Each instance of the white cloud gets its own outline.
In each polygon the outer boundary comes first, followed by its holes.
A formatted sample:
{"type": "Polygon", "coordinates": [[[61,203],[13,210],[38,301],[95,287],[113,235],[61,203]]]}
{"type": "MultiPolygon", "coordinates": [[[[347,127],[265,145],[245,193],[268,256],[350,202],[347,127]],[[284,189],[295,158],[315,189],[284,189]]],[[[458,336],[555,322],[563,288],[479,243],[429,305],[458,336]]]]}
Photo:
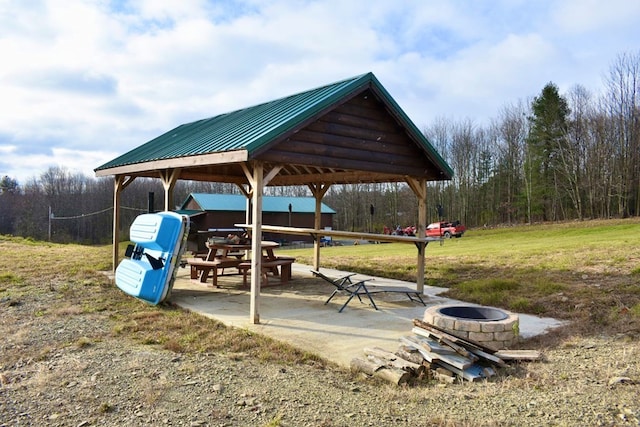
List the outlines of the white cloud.
{"type": "Polygon", "coordinates": [[[33,177],[38,178],[41,174],[51,167],[63,167],[73,173],[80,173],[89,176],[93,176],[93,170],[97,165],[102,164],[116,157],[119,153],[113,151],[103,150],[75,150],[63,148],[54,148],[48,153],[24,153],[14,147],[0,146],[0,176],[21,177],[20,182],[23,183],[29,178],[33,177]],[[12,174],[6,170],[7,166],[11,167],[12,174]]]}
{"type": "Polygon", "coordinates": [[[640,34],[634,27],[640,19],[640,3],[617,0],[603,4],[597,1],[447,1],[325,0],[287,1],[139,0],[108,2],[45,0],[37,3],[14,0],[0,0],[0,88],[0,145],[3,158],[0,168],[21,181],[54,164],[87,171],[179,124],[259,103],[372,70],[399,104],[420,128],[438,117],[469,118],[482,122],[496,115],[501,106],[536,94],[548,80],[560,84],[561,90],[576,82],[597,89],[603,72],[618,53],[640,46],[640,34]],[[7,147],[22,147],[9,153],[7,147]]]}
{"type": "Polygon", "coordinates": [[[0,154],[4,154],[3,155],[12,153],[17,151],[18,149],[18,147],[14,145],[0,145],[0,154]]]}
{"type": "Polygon", "coordinates": [[[552,24],[565,33],[583,34],[589,36],[590,32],[601,30],[609,31],[614,29],[618,32],[621,27],[625,27],[631,30],[637,29],[640,6],[639,2],[624,0],[609,0],[605,2],[598,0],[566,0],[555,5],[555,10],[552,10],[552,24]]]}

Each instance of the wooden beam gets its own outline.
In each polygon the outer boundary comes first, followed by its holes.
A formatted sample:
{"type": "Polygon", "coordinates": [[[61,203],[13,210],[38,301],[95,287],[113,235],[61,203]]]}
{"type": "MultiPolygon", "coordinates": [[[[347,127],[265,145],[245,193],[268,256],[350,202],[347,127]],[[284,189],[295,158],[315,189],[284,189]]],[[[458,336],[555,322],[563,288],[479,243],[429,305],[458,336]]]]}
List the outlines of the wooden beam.
{"type": "MultiPolygon", "coordinates": [[[[318,230],[321,226],[321,222],[322,214],[321,212],[322,200],[327,191],[330,187],[330,185],[314,184],[308,186],[315,198],[315,205],[314,228],[318,230]]],[[[320,266],[320,243],[319,239],[314,239],[314,256],[313,265],[315,270],[319,270],[320,266]]]]}
{"type": "MultiPolygon", "coordinates": [[[[420,237],[425,235],[427,215],[426,208],[427,210],[426,197],[427,193],[425,180],[418,180],[407,176],[407,183],[416,195],[418,199],[418,221],[416,233],[420,237]]],[[[425,257],[425,252],[426,246],[419,246],[417,258],[417,271],[416,276],[417,290],[421,293],[424,289],[425,257]]]]}
{"type": "Polygon", "coordinates": [[[410,176],[405,176],[405,180],[416,196],[420,199],[426,199],[426,182],[414,178],[410,176]]]}
{"type": "Polygon", "coordinates": [[[114,188],[113,211],[113,236],[112,245],[113,243],[112,252],[112,271],[114,274],[119,262],[119,243],[120,215],[121,193],[136,177],[121,175],[116,175],[114,178],[114,188]]]}
{"type": "Polygon", "coordinates": [[[267,186],[272,179],[282,170],[283,166],[279,165],[277,165],[272,168],[263,179],[263,186],[267,186]]]}
{"type": "MultiPolygon", "coordinates": [[[[354,129],[359,129],[361,132],[366,130],[383,132],[389,134],[401,135],[401,129],[396,122],[390,119],[381,118],[381,116],[370,117],[369,115],[355,114],[356,110],[352,109],[349,111],[345,108],[340,107],[324,115],[319,121],[339,124],[348,126],[354,129]]],[[[313,128],[312,124],[309,128],[313,128]]]]}
{"type": "Polygon", "coordinates": [[[181,175],[181,179],[186,180],[200,181],[209,182],[217,182],[230,183],[238,185],[247,185],[247,180],[242,176],[227,175],[218,173],[210,173],[204,172],[200,169],[192,170],[187,169],[183,169],[181,175]]]}
{"type": "MultiPolygon", "coordinates": [[[[249,223],[251,222],[252,209],[251,208],[251,200],[253,196],[253,192],[251,188],[250,189],[248,183],[245,188],[245,186],[238,186],[243,190],[241,190],[243,194],[244,194],[246,198],[245,219],[246,222],[249,223]]],[[[249,258],[249,252],[245,250],[245,258],[249,258]]]]}
{"type": "Polygon", "coordinates": [[[399,132],[390,132],[387,130],[381,130],[364,127],[356,127],[343,124],[342,123],[317,120],[306,129],[316,132],[329,135],[334,135],[374,141],[388,140],[392,142],[398,142],[409,139],[405,135],[399,132]]]}
{"type": "Polygon", "coordinates": [[[240,164],[240,165],[248,181],[250,186],[249,191],[251,191],[253,178],[253,174],[251,170],[250,170],[247,162],[244,162],[240,164]]]}
{"type": "MultiPolygon", "coordinates": [[[[261,224],[261,230],[277,233],[299,235],[311,236],[315,238],[323,236],[342,237],[355,240],[360,240],[384,242],[407,243],[427,245],[432,242],[443,242],[441,238],[406,236],[381,234],[360,232],[345,231],[339,230],[327,230],[316,228],[306,228],[279,226],[261,224]]],[[[253,229],[253,224],[234,224],[234,226],[240,228],[253,229]]]]}
{"type": "Polygon", "coordinates": [[[176,183],[180,175],[180,169],[164,169],[166,170],[159,171],[159,173],[163,186],[165,192],[164,197],[164,211],[170,211],[172,207],[173,201],[173,192],[176,183]]]}
{"type": "Polygon", "coordinates": [[[199,155],[158,160],[121,166],[99,170],[95,172],[97,177],[113,175],[126,175],[137,174],[147,172],[155,172],[159,170],[171,168],[187,168],[191,167],[217,165],[242,162],[248,160],[248,154],[247,150],[232,151],[199,155]]]}
{"type": "Polygon", "coordinates": [[[261,162],[251,162],[252,170],[249,169],[249,165],[243,163],[243,169],[250,183],[252,196],[252,218],[253,226],[251,235],[252,243],[251,275],[250,318],[250,322],[254,324],[260,324],[260,318],[259,310],[260,306],[260,295],[262,275],[262,270],[261,266],[262,262],[262,249],[261,245],[262,237],[262,206],[264,166],[261,162]]]}
{"type": "Polygon", "coordinates": [[[367,118],[370,120],[387,121],[389,117],[388,113],[383,108],[379,108],[379,105],[367,103],[359,102],[362,98],[354,98],[348,103],[343,104],[336,108],[334,111],[359,117],[367,118]]]}
{"type": "Polygon", "coordinates": [[[397,174],[400,170],[404,174],[420,178],[433,179],[433,165],[427,163],[408,165],[402,162],[400,166],[393,162],[393,159],[386,158],[391,161],[384,161],[384,156],[377,161],[371,161],[371,156],[367,157],[362,157],[362,152],[353,152],[362,158],[340,158],[330,157],[326,155],[317,155],[301,153],[296,153],[280,150],[276,147],[263,155],[259,159],[282,164],[303,164],[314,166],[340,169],[343,170],[353,170],[374,172],[392,175],[397,174]]]}
{"type": "Polygon", "coordinates": [[[245,185],[237,184],[236,184],[241,193],[247,198],[249,198],[251,197],[250,190],[245,189],[245,185]]]}
{"type": "Polygon", "coordinates": [[[315,183],[325,183],[334,184],[338,183],[371,182],[403,182],[406,180],[404,175],[384,174],[383,173],[359,171],[329,171],[325,169],[320,172],[312,174],[290,175],[281,174],[272,180],[271,184],[276,185],[301,185],[315,183]]]}
{"type": "Polygon", "coordinates": [[[370,151],[374,153],[383,153],[391,155],[402,155],[409,156],[413,154],[415,156],[418,152],[418,148],[414,145],[407,145],[407,138],[391,138],[388,134],[382,139],[371,140],[349,136],[344,136],[315,132],[308,128],[299,132],[292,136],[290,141],[286,141],[283,145],[288,147],[295,148],[295,151],[332,151],[336,149],[356,149],[370,151]],[[299,143],[313,144],[317,145],[298,146],[299,143]]]}

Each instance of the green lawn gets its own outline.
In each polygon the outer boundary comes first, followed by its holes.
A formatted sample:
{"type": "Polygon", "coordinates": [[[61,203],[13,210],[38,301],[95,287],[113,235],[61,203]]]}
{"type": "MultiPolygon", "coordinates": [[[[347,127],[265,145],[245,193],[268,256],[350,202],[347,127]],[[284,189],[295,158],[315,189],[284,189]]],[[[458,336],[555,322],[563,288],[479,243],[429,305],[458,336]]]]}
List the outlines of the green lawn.
{"type": "MultiPolygon", "coordinates": [[[[428,245],[425,284],[449,288],[447,296],[461,300],[499,307],[518,312],[574,320],[564,333],[584,336],[622,333],[637,335],[640,328],[640,218],[625,220],[597,221],[471,230],[462,238],[428,245]]],[[[7,304],[31,304],[37,317],[45,320],[75,313],[107,316],[113,324],[109,335],[124,335],[146,343],[156,343],[176,351],[216,351],[247,352],[256,357],[300,363],[319,363],[314,356],[288,350],[278,351],[280,344],[180,310],[170,305],[151,307],[123,294],[99,271],[110,270],[111,246],[62,245],[4,236],[0,237],[0,299],[7,304]]],[[[415,282],[417,249],[413,245],[388,243],[327,247],[321,249],[321,266],[415,282]]],[[[303,263],[312,264],[313,249],[289,249],[285,252],[303,263]]],[[[562,339],[557,331],[553,336],[562,339]]]]}
{"type": "MultiPolygon", "coordinates": [[[[640,315],[640,219],[591,221],[469,230],[463,238],[447,240],[441,245],[434,243],[427,246],[425,284],[450,288],[446,296],[467,301],[500,307],[515,311],[582,321],[585,330],[610,327],[615,331],[636,328],[640,315]]],[[[321,248],[321,266],[377,276],[401,279],[415,282],[417,250],[414,245],[394,243],[338,246],[321,248]]],[[[286,252],[304,263],[312,263],[312,249],[297,249],[286,252]]]]}

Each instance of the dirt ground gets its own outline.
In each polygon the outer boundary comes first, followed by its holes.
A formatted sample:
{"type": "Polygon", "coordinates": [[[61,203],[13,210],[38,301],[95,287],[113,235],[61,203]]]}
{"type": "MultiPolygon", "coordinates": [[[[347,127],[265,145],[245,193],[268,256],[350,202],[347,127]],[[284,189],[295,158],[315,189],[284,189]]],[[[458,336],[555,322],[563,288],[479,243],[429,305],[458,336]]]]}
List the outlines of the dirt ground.
{"type": "MultiPolygon", "coordinates": [[[[386,425],[491,426],[585,426],[640,425],[640,345],[634,337],[624,335],[583,338],[566,337],[551,348],[539,348],[545,354],[545,361],[517,364],[502,370],[490,382],[446,384],[427,382],[410,387],[397,387],[326,365],[276,363],[260,361],[241,353],[174,352],[152,343],[143,344],[133,336],[124,337],[114,332],[115,311],[110,309],[89,310],[81,303],[55,305],[61,290],[53,287],[39,294],[28,294],[19,298],[0,297],[0,426],[42,425],[47,426],[271,426],[378,426],[386,425]]],[[[118,290],[106,290],[107,298],[114,297],[118,290]]]]}

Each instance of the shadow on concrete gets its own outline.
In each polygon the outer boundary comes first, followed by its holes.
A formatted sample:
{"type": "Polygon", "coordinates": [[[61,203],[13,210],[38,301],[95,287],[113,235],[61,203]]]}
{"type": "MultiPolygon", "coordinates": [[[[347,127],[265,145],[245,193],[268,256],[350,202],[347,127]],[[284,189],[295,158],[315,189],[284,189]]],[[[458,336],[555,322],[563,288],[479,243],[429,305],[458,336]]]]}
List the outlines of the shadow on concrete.
{"type": "MultiPolygon", "coordinates": [[[[315,354],[346,367],[354,357],[362,356],[364,347],[378,347],[395,352],[403,335],[411,335],[413,318],[422,319],[426,306],[410,301],[404,294],[376,294],[373,299],[380,310],[376,311],[364,298],[362,303],[354,298],[342,313],[337,312],[348,297],[341,295],[337,296],[328,304],[324,304],[334,288],[321,279],[312,276],[309,266],[294,264],[291,281],[281,286],[277,280],[270,280],[270,284],[277,284],[261,289],[258,311],[260,318],[260,324],[250,323],[250,290],[242,287],[242,278],[238,275],[224,275],[218,278],[220,289],[189,278],[188,269],[179,270],[171,297],[172,302],[183,308],[217,320],[227,325],[247,329],[290,344],[298,348],[315,354]]],[[[520,315],[520,335],[528,338],[563,324],[557,320],[524,315],[520,315]]],[[[429,287],[425,286],[424,301],[428,305],[461,303],[454,300],[438,297],[447,288],[429,287]]],[[[382,278],[372,278],[375,285],[394,286],[407,286],[415,289],[417,284],[382,278]]],[[[348,273],[322,268],[324,273],[334,278],[348,273]]],[[[354,278],[371,278],[363,275],[358,275],[354,278]]]]}

